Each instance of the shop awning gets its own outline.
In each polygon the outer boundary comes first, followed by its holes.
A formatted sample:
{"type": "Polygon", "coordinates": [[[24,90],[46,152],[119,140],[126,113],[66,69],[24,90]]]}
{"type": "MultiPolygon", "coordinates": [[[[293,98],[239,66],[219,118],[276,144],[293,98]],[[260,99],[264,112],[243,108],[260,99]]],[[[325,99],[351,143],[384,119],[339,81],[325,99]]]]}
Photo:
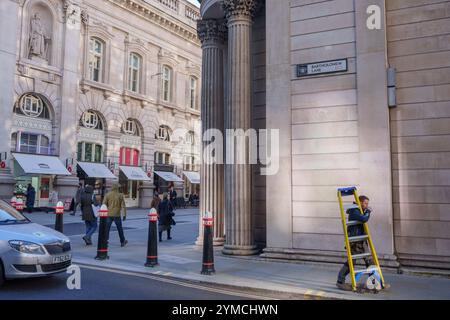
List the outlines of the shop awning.
{"type": "Polygon", "coordinates": [[[104,164],[100,163],[82,162],[78,162],[78,164],[88,177],[93,178],[118,179],[117,178],[104,164]]]}
{"type": "Polygon", "coordinates": [[[192,184],[200,184],[200,174],[197,172],[188,171],[184,171],[183,173],[190,182],[192,184]]]}
{"type": "MultiPolygon", "coordinates": [[[[70,176],[71,174],[65,167],[58,157],[54,156],[39,155],[35,154],[31,154],[11,153],[23,171],[23,174],[49,175],[59,175],[70,176]]],[[[19,177],[22,174],[18,174],[19,177]]]]}
{"type": "Polygon", "coordinates": [[[153,172],[156,174],[164,180],[168,182],[183,182],[183,180],[177,176],[177,175],[172,172],[156,171],[153,172]]]}
{"type": "Polygon", "coordinates": [[[123,166],[119,166],[119,168],[123,173],[129,180],[138,181],[151,181],[151,180],[143,170],[139,167],[123,166]]]}

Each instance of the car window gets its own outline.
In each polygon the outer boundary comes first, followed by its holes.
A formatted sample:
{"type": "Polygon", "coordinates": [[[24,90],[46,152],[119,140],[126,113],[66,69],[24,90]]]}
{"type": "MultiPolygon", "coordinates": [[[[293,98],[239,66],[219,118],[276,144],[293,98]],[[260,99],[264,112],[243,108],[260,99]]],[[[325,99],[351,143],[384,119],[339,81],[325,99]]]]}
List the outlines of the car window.
{"type": "Polygon", "coordinates": [[[21,223],[28,222],[29,220],[19,212],[4,202],[0,200],[0,224],[13,223],[21,223]]]}

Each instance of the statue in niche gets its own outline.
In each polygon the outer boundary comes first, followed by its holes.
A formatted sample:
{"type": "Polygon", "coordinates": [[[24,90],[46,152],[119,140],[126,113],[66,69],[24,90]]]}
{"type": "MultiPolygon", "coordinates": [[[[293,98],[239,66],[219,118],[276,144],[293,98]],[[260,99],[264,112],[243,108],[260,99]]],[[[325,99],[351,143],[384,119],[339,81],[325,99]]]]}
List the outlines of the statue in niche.
{"type": "Polygon", "coordinates": [[[46,34],[43,26],[41,20],[39,13],[35,13],[32,19],[31,18],[30,28],[29,51],[29,58],[37,57],[48,61],[48,50],[50,38],[46,34]]]}

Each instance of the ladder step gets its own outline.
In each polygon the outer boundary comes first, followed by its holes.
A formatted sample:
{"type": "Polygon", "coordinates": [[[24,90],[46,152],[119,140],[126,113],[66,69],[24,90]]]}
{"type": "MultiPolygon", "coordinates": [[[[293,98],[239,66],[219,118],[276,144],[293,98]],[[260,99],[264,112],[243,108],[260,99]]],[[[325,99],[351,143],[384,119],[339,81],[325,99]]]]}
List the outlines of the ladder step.
{"type": "Polygon", "coordinates": [[[376,267],[371,267],[369,268],[360,270],[356,270],[354,271],[355,275],[359,273],[361,273],[366,274],[371,273],[375,271],[378,271],[378,268],[376,267]]]}
{"type": "Polygon", "coordinates": [[[360,236],[356,236],[347,238],[349,239],[349,242],[358,242],[368,239],[368,235],[362,235],[360,236]]]}
{"type": "Polygon", "coordinates": [[[349,226],[360,225],[364,224],[363,222],[359,221],[349,221],[346,223],[348,227],[349,226]]]}
{"type": "Polygon", "coordinates": [[[352,255],[352,257],[355,261],[357,259],[361,259],[363,258],[372,256],[373,255],[369,252],[367,253],[365,253],[352,255]]]}

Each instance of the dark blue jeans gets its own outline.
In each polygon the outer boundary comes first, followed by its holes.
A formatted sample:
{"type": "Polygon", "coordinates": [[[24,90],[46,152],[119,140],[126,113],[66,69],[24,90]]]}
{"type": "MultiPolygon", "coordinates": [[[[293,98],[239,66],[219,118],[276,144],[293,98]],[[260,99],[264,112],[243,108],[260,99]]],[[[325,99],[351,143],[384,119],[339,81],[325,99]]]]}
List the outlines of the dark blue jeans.
{"type": "Polygon", "coordinates": [[[93,220],[95,221],[85,221],[86,229],[86,237],[91,240],[92,235],[94,234],[97,229],[97,219],[93,220]]]}
{"type": "Polygon", "coordinates": [[[111,226],[114,221],[115,224],[119,234],[120,242],[123,243],[125,242],[125,238],[122,224],[122,220],[121,217],[108,217],[107,221],[108,239],[109,241],[109,235],[111,226]]]}

